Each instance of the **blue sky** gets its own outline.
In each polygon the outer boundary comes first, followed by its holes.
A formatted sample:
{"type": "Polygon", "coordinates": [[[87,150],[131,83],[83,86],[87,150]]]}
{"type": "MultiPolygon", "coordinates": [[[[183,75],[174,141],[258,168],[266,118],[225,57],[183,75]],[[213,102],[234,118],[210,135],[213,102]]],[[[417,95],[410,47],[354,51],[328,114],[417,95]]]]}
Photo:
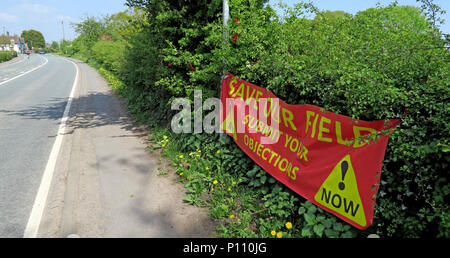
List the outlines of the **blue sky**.
{"type": "MultiPolygon", "coordinates": [[[[30,29],[35,29],[42,32],[47,42],[58,41],[62,39],[62,30],[61,21],[64,21],[66,39],[74,39],[76,35],[73,29],[70,25],[71,22],[80,22],[82,17],[86,15],[95,16],[100,16],[115,13],[126,9],[125,0],[25,0],[1,0],[0,5],[0,35],[4,29],[12,34],[16,33],[20,35],[23,30],[30,29]]],[[[347,12],[353,14],[371,7],[375,7],[377,2],[385,5],[391,2],[391,0],[312,0],[316,6],[323,10],[342,10],[347,12]]],[[[443,32],[450,34],[450,0],[434,0],[438,4],[449,13],[442,17],[447,21],[441,28],[443,32]]],[[[410,5],[419,6],[415,0],[398,0],[400,5],[410,5]]],[[[283,0],[290,5],[295,4],[299,0],[283,0]]],[[[278,3],[280,0],[270,0],[270,3],[278,3]]]]}
{"type": "Polygon", "coordinates": [[[12,34],[17,33],[19,36],[23,30],[34,29],[41,31],[45,38],[46,42],[60,41],[62,37],[62,28],[61,21],[64,21],[65,35],[65,39],[74,39],[76,36],[74,31],[70,24],[72,22],[80,22],[82,17],[88,14],[90,16],[98,16],[115,13],[126,9],[125,0],[34,0],[0,0],[0,34],[3,33],[3,27],[12,34]]]}

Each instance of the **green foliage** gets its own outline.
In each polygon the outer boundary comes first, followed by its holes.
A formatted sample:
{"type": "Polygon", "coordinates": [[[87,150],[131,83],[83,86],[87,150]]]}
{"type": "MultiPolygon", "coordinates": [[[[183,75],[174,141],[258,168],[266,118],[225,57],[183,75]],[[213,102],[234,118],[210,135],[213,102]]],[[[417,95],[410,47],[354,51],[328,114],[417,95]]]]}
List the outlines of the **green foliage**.
{"type": "Polygon", "coordinates": [[[17,57],[17,52],[15,51],[0,51],[0,63],[3,62],[9,61],[10,60],[14,58],[15,57],[17,57]]]}
{"type": "Polygon", "coordinates": [[[8,36],[4,35],[0,35],[0,47],[7,46],[9,46],[11,44],[11,40],[8,36]]]}
{"type": "Polygon", "coordinates": [[[101,40],[96,42],[92,49],[92,54],[93,58],[99,62],[104,68],[113,72],[116,74],[120,74],[122,70],[122,66],[124,62],[125,57],[124,56],[126,46],[126,42],[122,41],[115,41],[101,40]]]}
{"type": "Polygon", "coordinates": [[[35,48],[45,48],[45,41],[44,37],[41,32],[32,29],[30,30],[24,30],[21,35],[21,37],[25,39],[25,41],[30,49],[35,48]]]}
{"type": "Polygon", "coordinates": [[[78,33],[80,36],[77,38],[83,48],[89,49],[93,47],[101,35],[106,32],[105,24],[102,20],[98,20],[96,17],[86,16],[81,23],[75,24],[73,25],[76,33],[78,33]]]}
{"type": "Polygon", "coordinates": [[[192,97],[194,89],[202,89],[204,98],[219,96],[221,76],[224,70],[269,90],[289,104],[311,104],[320,106],[329,111],[364,120],[395,118],[402,120],[400,127],[391,135],[384,162],[373,225],[366,232],[359,231],[300,197],[284,187],[247,157],[228,136],[197,134],[170,135],[170,143],[157,143],[155,148],[162,148],[165,155],[173,160],[178,174],[188,190],[186,201],[193,204],[210,206],[211,216],[221,221],[218,231],[225,237],[276,237],[280,232],[283,237],[362,237],[374,232],[384,237],[448,237],[450,233],[448,196],[450,191],[447,175],[449,160],[449,114],[450,54],[436,26],[440,9],[428,1],[423,1],[424,7],[420,9],[393,4],[385,7],[379,6],[360,12],[354,16],[341,12],[322,12],[310,4],[300,3],[292,8],[285,8],[284,16],[279,17],[272,7],[264,5],[265,1],[247,0],[230,0],[231,17],[238,17],[238,23],[231,19],[228,29],[228,42],[224,43],[221,16],[221,1],[204,2],[129,0],[127,5],[141,9],[136,13],[121,13],[100,21],[92,18],[87,19],[78,27],[80,35],[73,43],[73,51],[104,67],[101,72],[127,101],[130,111],[138,120],[162,129],[174,113],[168,108],[175,97],[192,97]],[[314,19],[307,19],[310,13],[318,14],[314,19]],[[286,228],[287,221],[293,224],[292,228],[286,228]],[[232,42],[234,31],[238,39],[232,42]],[[237,182],[238,187],[233,188],[232,182],[237,182]],[[201,154],[189,155],[196,152],[201,149],[201,154]]]}
{"type": "MultiPolygon", "coordinates": [[[[264,23],[268,19],[273,19],[268,9],[231,15],[241,17],[240,24],[233,24],[231,28],[239,34],[239,41],[215,52],[217,61],[226,58],[228,70],[242,78],[268,89],[290,104],[315,104],[334,112],[365,120],[375,120],[387,118],[399,118],[404,123],[392,136],[386,155],[375,221],[375,225],[371,229],[383,236],[404,236],[413,237],[448,234],[448,199],[448,180],[441,175],[448,167],[448,157],[444,150],[448,144],[449,120],[449,107],[446,99],[449,94],[449,58],[449,52],[442,48],[444,43],[435,33],[418,9],[410,7],[390,6],[368,9],[353,17],[346,15],[337,19],[324,16],[314,22],[301,18],[292,19],[286,18],[281,22],[264,23]]],[[[252,177],[252,184],[261,184],[252,177]]]]}

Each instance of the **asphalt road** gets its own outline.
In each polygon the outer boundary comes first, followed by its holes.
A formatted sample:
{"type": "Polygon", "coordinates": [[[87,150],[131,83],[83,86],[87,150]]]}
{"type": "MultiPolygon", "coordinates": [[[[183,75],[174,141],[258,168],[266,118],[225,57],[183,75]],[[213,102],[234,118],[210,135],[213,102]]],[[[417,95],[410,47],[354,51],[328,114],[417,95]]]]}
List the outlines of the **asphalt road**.
{"type": "Polygon", "coordinates": [[[175,173],[161,177],[158,171],[163,170],[169,171],[171,167],[162,163],[158,153],[149,156],[147,148],[147,131],[135,127],[127,112],[126,103],[113,94],[106,81],[93,68],[78,60],[70,60],[50,55],[32,55],[30,59],[17,59],[6,64],[0,64],[0,237],[45,237],[56,238],[77,235],[81,237],[210,237],[215,226],[209,219],[206,210],[184,203],[184,186],[174,183],[176,177],[175,173]]]}
{"type": "Polygon", "coordinates": [[[24,232],[51,150],[55,141],[57,132],[76,76],[76,69],[73,63],[61,58],[49,55],[33,55],[28,59],[6,65],[0,65],[0,237],[23,237],[24,232]]]}

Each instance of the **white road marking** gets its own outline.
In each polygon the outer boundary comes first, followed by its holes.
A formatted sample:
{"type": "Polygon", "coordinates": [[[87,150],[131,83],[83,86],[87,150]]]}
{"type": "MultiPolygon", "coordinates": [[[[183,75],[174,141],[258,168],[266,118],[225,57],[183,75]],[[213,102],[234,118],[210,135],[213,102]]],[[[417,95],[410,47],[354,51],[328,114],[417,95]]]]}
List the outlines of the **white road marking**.
{"type": "Polygon", "coordinates": [[[33,69],[23,73],[19,75],[8,80],[4,81],[0,83],[0,86],[4,84],[8,83],[8,82],[23,76],[38,69],[42,67],[48,63],[48,58],[47,60],[44,56],[45,62],[37,67],[33,68],[33,69]]]}
{"type": "Polygon", "coordinates": [[[24,232],[24,238],[36,238],[38,234],[39,227],[41,222],[45,206],[53,177],[57,159],[61,148],[70,109],[76,89],[79,78],[79,70],[76,64],[69,60],[71,62],[75,65],[76,69],[76,75],[69,98],[65,108],[57,136],[51,151],[44,173],[42,177],[40,186],[36,197],[33,206],[26,228],[24,232]]]}

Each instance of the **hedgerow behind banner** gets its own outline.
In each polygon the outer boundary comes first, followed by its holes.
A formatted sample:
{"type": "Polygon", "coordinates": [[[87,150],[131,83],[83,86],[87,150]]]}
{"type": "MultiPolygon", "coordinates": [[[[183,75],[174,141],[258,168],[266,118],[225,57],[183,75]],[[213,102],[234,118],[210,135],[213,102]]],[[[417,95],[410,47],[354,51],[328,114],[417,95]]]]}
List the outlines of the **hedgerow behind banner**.
{"type": "Polygon", "coordinates": [[[355,119],[329,112],[313,105],[289,105],[279,99],[271,92],[231,75],[227,74],[222,84],[222,114],[224,119],[221,126],[234,140],[242,150],[267,172],[285,185],[310,201],[358,228],[364,229],[372,224],[375,200],[380,178],[381,167],[389,137],[388,132],[392,132],[395,127],[399,124],[399,120],[376,121],[370,122],[355,119]]]}

